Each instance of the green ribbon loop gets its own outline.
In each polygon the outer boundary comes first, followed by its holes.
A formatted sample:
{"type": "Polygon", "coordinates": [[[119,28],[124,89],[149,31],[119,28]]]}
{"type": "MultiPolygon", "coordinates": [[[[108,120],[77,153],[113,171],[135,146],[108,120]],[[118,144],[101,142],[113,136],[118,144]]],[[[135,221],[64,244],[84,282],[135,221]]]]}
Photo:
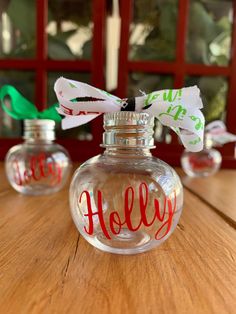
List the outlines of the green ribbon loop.
{"type": "Polygon", "coordinates": [[[29,101],[18,92],[13,86],[9,85],[4,85],[0,90],[0,99],[2,106],[3,109],[8,115],[17,120],[34,119],[48,119],[53,120],[57,122],[61,122],[61,118],[56,109],[57,106],[58,108],[58,103],[56,103],[50,107],[46,109],[41,112],[39,112],[35,105],[29,101]],[[6,100],[6,96],[10,96],[9,97],[11,101],[11,108],[8,108],[4,103],[6,100]]]}

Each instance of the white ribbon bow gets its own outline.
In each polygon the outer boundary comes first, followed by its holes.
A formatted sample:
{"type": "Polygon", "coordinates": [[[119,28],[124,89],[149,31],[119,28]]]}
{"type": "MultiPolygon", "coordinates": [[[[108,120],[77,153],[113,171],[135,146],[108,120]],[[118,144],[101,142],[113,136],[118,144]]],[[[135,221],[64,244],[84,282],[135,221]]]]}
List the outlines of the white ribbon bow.
{"type": "Polygon", "coordinates": [[[61,77],[56,82],[54,87],[59,103],[58,113],[66,117],[62,121],[62,128],[67,129],[84,124],[92,120],[101,114],[108,112],[127,111],[146,112],[155,117],[164,125],[171,127],[179,136],[184,146],[190,151],[196,152],[202,150],[203,146],[203,137],[205,120],[203,115],[200,110],[203,106],[200,96],[200,91],[197,86],[190,87],[179,89],[155,91],[149,94],[133,98],[121,99],[107,92],[84,83],[71,80],[61,77]]]}
{"type": "Polygon", "coordinates": [[[213,139],[214,146],[221,146],[227,143],[234,142],[236,142],[236,135],[233,134],[228,132],[226,126],[223,121],[219,120],[215,120],[207,125],[205,129],[206,132],[211,135],[212,141],[213,139]]]}

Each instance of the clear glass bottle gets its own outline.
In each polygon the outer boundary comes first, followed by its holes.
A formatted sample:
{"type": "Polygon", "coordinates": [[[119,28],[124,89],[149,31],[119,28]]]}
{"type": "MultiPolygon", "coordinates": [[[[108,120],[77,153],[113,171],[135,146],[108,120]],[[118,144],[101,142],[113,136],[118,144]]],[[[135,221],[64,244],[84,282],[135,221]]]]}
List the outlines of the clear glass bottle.
{"type": "Polygon", "coordinates": [[[167,164],[151,155],[150,149],[154,147],[153,131],[154,121],[147,113],[124,112],[108,113],[104,115],[104,127],[103,142],[102,147],[106,148],[103,154],[93,157],[80,166],[74,174],[70,188],[70,205],[73,219],[82,236],[91,244],[100,250],[120,254],[133,254],[147,251],[159,245],[167,239],[175,229],[181,215],[183,202],[183,189],[179,178],[175,171],[167,164]]]}
{"type": "Polygon", "coordinates": [[[24,194],[33,195],[51,194],[51,193],[59,191],[65,184],[68,178],[71,168],[71,162],[67,151],[61,146],[53,142],[55,138],[55,122],[51,120],[38,120],[24,120],[24,143],[11,148],[7,154],[5,160],[5,168],[7,177],[12,187],[17,191],[24,194]]]}
{"type": "Polygon", "coordinates": [[[219,151],[213,148],[212,149],[213,143],[212,138],[210,134],[206,132],[204,139],[204,147],[202,151],[198,152],[190,152],[186,150],[183,153],[181,157],[181,164],[184,171],[188,176],[193,177],[206,177],[215,174],[219,170],[222,161],[222,157],[219,151]]]}

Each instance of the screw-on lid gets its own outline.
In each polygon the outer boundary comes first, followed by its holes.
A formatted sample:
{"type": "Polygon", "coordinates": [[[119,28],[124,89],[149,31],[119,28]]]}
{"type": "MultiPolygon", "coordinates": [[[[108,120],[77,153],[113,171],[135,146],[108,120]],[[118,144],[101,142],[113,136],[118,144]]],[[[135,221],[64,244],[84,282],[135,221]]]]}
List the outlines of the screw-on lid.
{"type": "Polygon", "coordinates": [[[37,140],[54,140],[55,138],[55,121],[47,119],[33,119],[31,120],[25,120],[24,123],[24,139],[28,140],[32,139],[37,140]]]}
{"type": "Polygon", "coordinates": [[[104,127],[105,131],[103,134],[103,147],[123,147],[136,148],[134,147],[143,148],[154,148],[154,140],[153,136],[154,118],[147,113],[143,113],[124,111],[109,113],[104,114],[104,127]]]}

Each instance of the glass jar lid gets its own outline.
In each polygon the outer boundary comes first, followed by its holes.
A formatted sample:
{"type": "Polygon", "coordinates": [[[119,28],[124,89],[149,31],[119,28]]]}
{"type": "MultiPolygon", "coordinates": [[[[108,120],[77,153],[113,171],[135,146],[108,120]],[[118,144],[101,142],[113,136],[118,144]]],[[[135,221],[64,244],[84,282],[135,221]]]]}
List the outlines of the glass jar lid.
{"type": "Polygon", "coordinates": [[[145,148],[154,148],[154,140],[153,136],[154,130],[154,118],[147,113],[143,113],[124,111],[109,113],[104,114],[104,125],[103,142],[102,147],[110,147],[145,148]]]}
{"type": "Polygon", "coordinates": [[[24,120],[24,139],[27,140],[32,140],[30,139],[39,140],[47,140],[52,141],[50,140],[55,140],[55,121],[47,119],[33,119],[31,120],[24,120]]]}

